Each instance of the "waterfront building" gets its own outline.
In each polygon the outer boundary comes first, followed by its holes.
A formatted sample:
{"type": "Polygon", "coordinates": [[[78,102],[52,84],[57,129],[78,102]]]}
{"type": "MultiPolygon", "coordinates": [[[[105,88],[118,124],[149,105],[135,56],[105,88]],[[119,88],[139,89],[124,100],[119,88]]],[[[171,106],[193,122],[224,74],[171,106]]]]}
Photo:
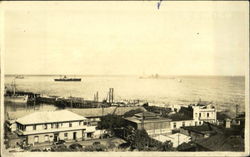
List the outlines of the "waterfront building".
{"type": "Polygon", "coordinates": [[[212,123],[216,123],[217,121],[217,116],[215,107],[211,104],[206,105],[198,104],[193,106],[192,105],[193,111],[193,117],[195,121],[200,122],[198,121],[203,121],[212,123]]]}
{"type": "Polygon", "coordinates": [[[65,110],[58,110],[54,111],[50,111],[34,112],[22,117],[17,119],[15,123],[16,123],[16,131],[17,135],[24,138],[24,142],[28,144],[32,144],[48,142],[49,143],[56,142],[60,140],[71,141],[75,141],[84,140],[92,137],[95,131],[95,126],[90,126],[87,118],[81,116],[72,112],[65,110]]]}
{"type": "Polygon", "coordinates": [[[133,126],[136,129],[140,129],[138,130],[145,129],[149,136],[155,136],[165,134],[169,134],[171,133],[170,122],[172,120],[165,118],[163,118],[153,113],[149,112],[145,112],[136,114],[132,117],[124,118],[129,126],[133,126]]]}
{"type": "Polygon", "coordinates": [[[192,126],[199,126],[203,125],[204,122],[215,123],[217,123],[217,113],[215,107],[211,104],[205,105],[201,104],[198,104],[194,105],[190,105],[187,107],[181,107],[178,113],[170,115],[169,117],[172,121],[171,122],[171,129],[174,130],[180,129],[181,127],[192,126]]]}

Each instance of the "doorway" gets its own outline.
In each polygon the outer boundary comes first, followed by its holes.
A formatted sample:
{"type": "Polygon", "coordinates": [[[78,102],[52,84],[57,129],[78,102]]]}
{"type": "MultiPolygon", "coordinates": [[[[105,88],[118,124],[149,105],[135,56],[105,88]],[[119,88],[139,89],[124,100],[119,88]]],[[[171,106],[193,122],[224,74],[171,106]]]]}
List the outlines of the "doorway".
{"type": "Polygon", "coordinates": [[[58,140],[59,133],[54,133],[54,142],[57,142],[58,140]]]}
{"type": "Polygon", "coordinates": [[[76,140],[76,136],[77,132],[73,132],[73,140],[76,140]]]}

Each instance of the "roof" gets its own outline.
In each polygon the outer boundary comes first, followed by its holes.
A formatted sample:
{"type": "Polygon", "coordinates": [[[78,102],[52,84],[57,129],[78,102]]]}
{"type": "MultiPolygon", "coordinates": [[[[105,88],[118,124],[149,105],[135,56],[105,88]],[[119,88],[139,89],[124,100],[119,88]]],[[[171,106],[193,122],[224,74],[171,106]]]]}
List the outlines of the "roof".
{"type": "Polygon", "coordinates": [[[178,113],[170,115],[169,116],[168,118],[173,120],[171,121],[176,121],[189,120],[193,120],[193,117],[186,114],[181,113],[178,113]]]}
{"type": "MultiPolygon", "coordinates": [[[[153,123],[166,122],[170,122],[171,120],[166,118],[162,118],[160,117],[156,119],[145,119],[143,122],[145,123],[153,123]]],[[[125,119],[132,122],[139,124],[142,123],[142,120],[142,119],[135,117],[129,117],[127,118],[123,118],[125,119]]]]}
{"type": "Polygon", "coordinates": [[[7,120],[15,120],[19,118],[24,117],[26,115],[34,112],[34,110],[21,110],[17,111],[11,111],[7,112],[7,120]]]}
{"type": "Polygon", "coordinates": [[[182,127],[183,129],[197,132],[202,132],[211,131],[214,130],[210,127],[211,126],[205,123],[203,125],[199,126],[188,126],[182,127]]]}
{"type": "Polygon", "coordinates": [[[180,133],[174,133],[176,134],[164,135],[159,135],[155,137],[152,138],[163,143],[167,141],[171,141],[173,143],[173,147],[177,147],[180,144],[185,142],[190,141],[191,137],[180,133]]]}
{"type": "Polygon", "coordinates": [[[239,136],[228,136],[219,133],[215,135],[210,137],[211,138],[207,138],[200,140],[196,141],[197,144],[203,147],[213,151],[244,151],[244,139],[239,136]]]}
{"type": "Polygon", "coordinates": [[[23,117],[17,119],[16,121],[19,123],[27,125],[30,124],[48,123],[55,122],[71,121],[82,120],[87,119],[83,117],[70,111],[66,110],[57,110],[55,111],[46,111],[34,112],[27,115],[23,117]]]}
{"type": "Polygon", "coordinates": [[[133,110],[140,109],[145,111],[146,110],[142,107],[110,107],[106,108],[91,108],[75,109],[76,108],[72,109],[68,109],[68,110],[85,117],[99,117],[110,114],[120,115],[124,115],[127,112],[133,110]]]}

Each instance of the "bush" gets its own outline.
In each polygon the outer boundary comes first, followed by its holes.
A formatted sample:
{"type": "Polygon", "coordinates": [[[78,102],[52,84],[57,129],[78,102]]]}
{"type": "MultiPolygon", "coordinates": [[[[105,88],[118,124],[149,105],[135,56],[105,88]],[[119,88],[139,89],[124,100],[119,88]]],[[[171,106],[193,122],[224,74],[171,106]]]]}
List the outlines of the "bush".
{"type": "Polygon", "coordinates": [[[74,143],[74,144],[69,145],[69,148],[73,150],[81,150],[83,146],[82,145],[78,143],[74,143]]]}
{"type": "Polygon", "coordinates": [[[101,144],[97,144],[99,145],[92,145],[86,146],[84,150],[87,151],[93,152],[94,151],[106,151],[107,149],[107,147],[101,144]]]}

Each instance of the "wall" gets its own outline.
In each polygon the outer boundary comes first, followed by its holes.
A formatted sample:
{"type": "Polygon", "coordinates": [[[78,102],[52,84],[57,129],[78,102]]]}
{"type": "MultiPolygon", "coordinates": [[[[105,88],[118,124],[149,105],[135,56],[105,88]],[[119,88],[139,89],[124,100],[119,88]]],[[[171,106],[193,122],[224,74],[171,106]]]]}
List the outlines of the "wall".
{"type": "MultiPolygon", "coordinates": [[[[34,144],[35,135],[36,136],[40,137],[39,138],[39,143],[50,142],[52,143],[54,139],[54,133],[47,133],[49,134],[44,134],[30,135],[26,136],[28,137],[28,143],[30,144],[34,144]],[[45,135],[48,135],[49,137],[49,141],[45,141],[45,135]]],[[[82,140],[83,134],[82,130],[79,130],[75,131],[71,131],[63,132],[59,132],[58,139],[59,140],[73,140],[73,133],[76,132],[76,136],[77,140],[82,140]],[[67,138],[65,138],[64,133],[67,133],[68,134],[67,138]]]]}
{"type": "Polygon", "coordinates": [[[203,121],[188,120],[184,120],[182,121],[171,121],[170,124],[172,131],[174,129],[178,129],[183,126],[183,122],[185,122],[185,126],[195,126],[197,124],[197,126],[204,124],[203,123],[203,121]],[[174,128],[174,122],[176,124],[176,128],[174,128]],[[196,124],[195,123],[196,121],[196,124]]]}
{"type": "Polygon", "coordinates": [[[180,133],[185,134],[183,135],[191,136],[191,139],[194,141],[198,139],[200,139],[204,138],[204,135],[202,134],[197,133],[192,131],[186,130],[181,128],[180,131],[180,133]]]}
{"type": "Polygon", "coordinates": [[[47,142],[45,140],[45,135],[48,135],[49,137],[49,141],[47,141],[52,143],[54,138],[54,137],[53,133],[47,133],[49,134],[45,134],[31,135],[27,136],[28,144],[34,144],[35,140],[35,138],[37,135],[39,139],[39,143],[47,142]]]}
{"type": "Polygon", "coordinates": [[[201,120],[215,123],[217,121],[217,117],[216,110],[215,108],[202,108],[199,106],[193,106],[193,116],[195,120],[201,120]],[[206,115],[209,114],[209,116],[206,115]]]}

